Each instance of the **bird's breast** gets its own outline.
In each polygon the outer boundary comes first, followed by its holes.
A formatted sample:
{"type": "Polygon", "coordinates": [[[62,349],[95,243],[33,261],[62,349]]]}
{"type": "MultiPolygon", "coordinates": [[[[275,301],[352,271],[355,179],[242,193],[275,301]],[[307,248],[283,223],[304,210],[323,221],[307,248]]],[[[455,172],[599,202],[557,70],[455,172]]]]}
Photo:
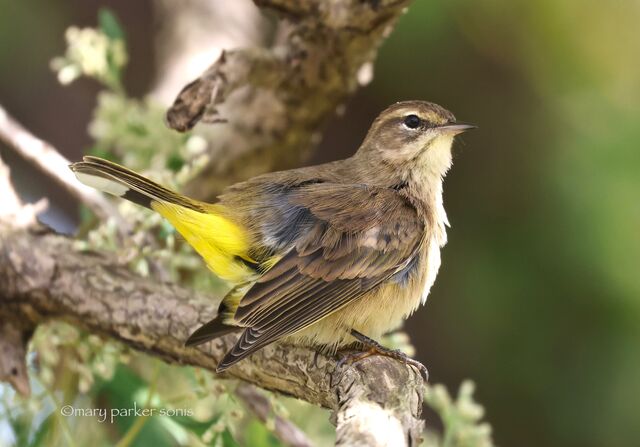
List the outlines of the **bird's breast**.
{"type": "Polygon", "coordinates": [[[330,351],[355,342],[349,333],[352,328],[376,340],[386,333],[395,329],[424,302],[435,280],[440,263],[440,248],[443,240],[442,235],[433,233],[427,236],[414,261],[408,264],[404,271],[368,292],[362,297],[323,319],[290,337],[290,341],[299,344],[305,344],[313,346],[326,346],[330,351]]]}

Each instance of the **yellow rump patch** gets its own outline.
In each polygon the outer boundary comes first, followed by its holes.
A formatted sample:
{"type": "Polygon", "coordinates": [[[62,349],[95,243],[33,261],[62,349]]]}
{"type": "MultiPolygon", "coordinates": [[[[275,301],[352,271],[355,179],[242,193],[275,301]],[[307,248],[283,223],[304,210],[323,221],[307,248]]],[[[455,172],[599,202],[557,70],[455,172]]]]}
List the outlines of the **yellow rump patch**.
{"type": "Polygon", "coordinates": [[[225,280],[234,283],[238,283],[246,281],[248,277],[255,273],[240,260],[252,261],[249,255],[249,241],[246,233],[239,225],[227,218],[212,212],[203,213],[171,203],[154,201],[151,206],[156,211],[168,220],[185,239],[203,258],[209,267],[216,275],[225,280]]]}

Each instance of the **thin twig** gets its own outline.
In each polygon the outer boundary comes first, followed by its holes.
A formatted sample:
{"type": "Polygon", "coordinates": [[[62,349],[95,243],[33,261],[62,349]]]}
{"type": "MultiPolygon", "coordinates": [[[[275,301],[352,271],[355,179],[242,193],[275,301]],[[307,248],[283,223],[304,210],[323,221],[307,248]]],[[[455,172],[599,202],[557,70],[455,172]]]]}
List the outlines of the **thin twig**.
{"type": "Polygon", "coordinates": [[[310,447],[313,445],[304,433],[295,425],[290,421],[278,415],[274,415],[272,407],[268,399],[253,386],[246,383],[240,383],[235,390],[236,395],[241,399],[244,404],[261,422],[265,423],[272,417],[274,422],[273,433],[284,445],[294,447],[310,447]]]}
{"type": "Polygon", "coordinates": [[[95,190],[80,183],[68,168],[70,162],[53,146],[35,136],[19,123],[0,105],[0,139],[15,150],[21,156],[35,165],[42,171],[61,185],[76,198],[92,210],[96,215],[102,219],[114,218],[120,225],[122,221],[115,207],[103,196],[95,190]]]}
{"type": "Polygon", "coordinates": [[[0,202],[0,219],[11,221],[12,225],[25,227],[35,223],[37,215],[47,209],[48,205],[48,200],[44,198],[32,204],[24,204],[15,190],[10,178],[10,170],[0,157],[0,198],[3,198],[0,202]]]}
{"type": "Polygon", "coordinates": [[[12,184],[10,178],[10,171],[8,166],[0,159],[0,194],[2,194],[2,202],[0,205],[0,215],[7,215],[16,213],[23,205],[12,184]]]}

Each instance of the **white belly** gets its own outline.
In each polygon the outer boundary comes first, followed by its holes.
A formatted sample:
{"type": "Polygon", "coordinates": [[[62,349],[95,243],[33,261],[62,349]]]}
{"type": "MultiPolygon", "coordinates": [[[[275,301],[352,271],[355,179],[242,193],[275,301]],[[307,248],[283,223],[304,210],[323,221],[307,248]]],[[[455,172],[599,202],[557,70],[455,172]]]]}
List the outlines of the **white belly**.
{"type": "Polygon", "coordinates": [[[421,304],[425,304],[431,288],[435,282],[439,268],[441,264],[441,256],[440,251],[441,245],[436,236],[434,235],[430,240],[428,249],[426,267],[426,272],[425,281],[421,296],[421,304]]]}

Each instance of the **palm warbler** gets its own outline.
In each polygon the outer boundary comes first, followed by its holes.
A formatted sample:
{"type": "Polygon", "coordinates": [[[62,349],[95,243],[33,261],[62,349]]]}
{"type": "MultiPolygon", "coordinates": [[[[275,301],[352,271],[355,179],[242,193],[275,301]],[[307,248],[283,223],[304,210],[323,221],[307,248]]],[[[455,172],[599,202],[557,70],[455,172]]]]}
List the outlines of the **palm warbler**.
{"type": "Polygon", "coordinates": [[[231,283],[233,288],[222,301],[216,318],[196,330],[185,344],[196,345],[231,332],[241,331],[238,341],[217,366],[217,371],[223,371],[250,354],[277,340],[316,347],[330,352],[356,343],[367,348],[366,352],[393,356],[419,366],[416,362],[384,348],[372,340],[397,327],[426,299],[440,265],[440,249],[446,242],[445,227],[448,223],[442,200],[442,180],[452,163],[451,148],[454,136],[475,126],[456,122],[453,114],[436,104],[420,101],[394,103],[377,117],[357,152],[350,158],[321,165],[266,174],[228,187],[215,203],[206,203],[185,197],[119,165],[96,157],[88,157],[70,166],[81,182],[151,209],[163,215],[200,255],[215,274],[231,283]]]}

